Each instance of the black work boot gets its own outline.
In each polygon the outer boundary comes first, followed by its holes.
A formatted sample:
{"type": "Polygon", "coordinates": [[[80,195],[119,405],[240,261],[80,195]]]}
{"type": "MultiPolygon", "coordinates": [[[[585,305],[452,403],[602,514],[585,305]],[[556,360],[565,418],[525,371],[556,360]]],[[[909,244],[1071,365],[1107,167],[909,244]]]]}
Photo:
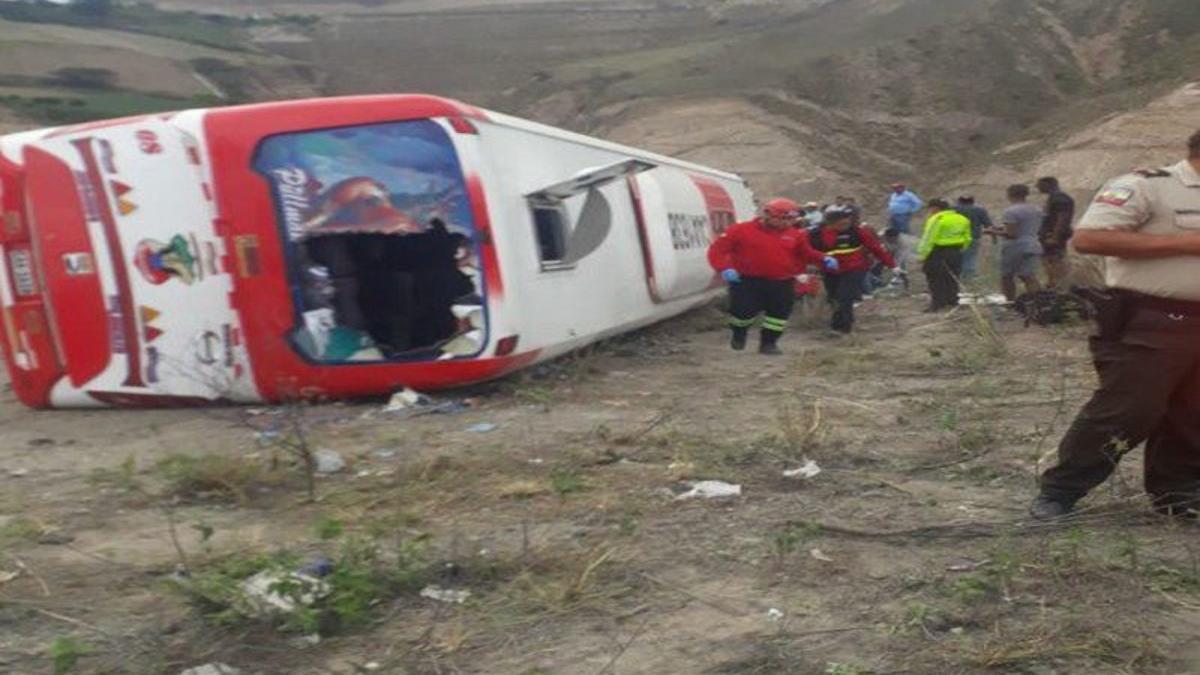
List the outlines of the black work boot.
{"type": "Polygon", "coordinates": [[[1029,513],[1036,520],[1051,520],[1061,518],[1070,514],[1074,507],[1073,503],[1054,498],[1040,493],[1035,499],[1029,507],[1029,513]]]}
{"type": "Polygon", "coordinates": [[[747,342],[748,329],[743,328],[733,328],[730,344],[731,348],[735,351],[741,351],[745,349],[747,342]]]}
{"type": "Polygon", "coordinates": [[[767,355],[780,355],[782,352],[777,345],[779,334],[773,331],[765,330],[761,332],[760,340],[759,353],[767,355]]]}

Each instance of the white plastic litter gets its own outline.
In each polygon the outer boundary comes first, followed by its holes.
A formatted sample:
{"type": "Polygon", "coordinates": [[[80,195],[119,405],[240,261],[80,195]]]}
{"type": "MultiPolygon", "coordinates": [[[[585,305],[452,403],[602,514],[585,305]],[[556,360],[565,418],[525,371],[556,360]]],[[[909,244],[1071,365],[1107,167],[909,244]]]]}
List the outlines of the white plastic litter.
{"type": "Polygon", "coordinates": [[[429,398],[408,387],[394,393],[390,398],[383,412],[390,413],[406,410],[429,402],[429,398]]]}
{"type": "Polygon", "coordinates": [[[827,555],[818,548],[814,548],[810,550],[810,556],[815,559],[820,561],[827,562],[834,562],[832,558],[827,555]]]}
{"type": "Polygon", "coordinates": [[[742,486],[718,481],[701,481],[690,484],[692,489],[676,496],[675,500],[683,500],[695,498],[703,498],[707,499],[740,496],[742,492],[742,486]]]}
{"type": "Polygon", "coordinates": [[[346,463],[342,456],[335,451],[326,449],[320,449],[314,455],[317,473],[326,474],[330,474],[338,472],[346,467],[346,463]]]}
{"type": "Polygon", "coordinates": [[[20,571],[10,571],[0,570],[0,585],[11,581],[15,579],[20,575],[20,571]]]}
{"type": "Polygon", "coordinates": [[[442,602],[457,604],[463,604],[470,597],[471,593],[469,590],[461,590],[445,589],[435,585],[429,585],[421,591],[420,596],[426,598],[442,602]]]}
{"type": "Polygon", "coordinates": [[[498,428],[498,425],[494,423],[478,423],[467,428],[467,431],[474,433],[487,433],[493,431],[498,428]]]}
{"type": "Polygon", "coordinates": [[[231,666],[219,662],[217,663],[211,663],[200,666],[187,669],[181,672],[180,675],[239,675],[240,670],[231,666]]]}
{"type": "Polygon", "coordinates": [[[784,471],[783,476],[787,478],[795,478],[810,479],[815,477],[823,471],[816,462],[812,460],[806,460],[805,464],[798,468],[784,471]]]}
{"type": "Polygon", "coordinates": [[[294,572],[284,572],[267,570],[259,573],[242,582],[241,589],[250,610],[257,615],[266,615],[280,613],[289,613],[295,610],[298,603],[304,606],[310,606],[331,591],[329,585],[321,579],[311,575],[294,572]],[[281,592],[284,587],[290,587],[286,592],[281,592]]]}
{"type": "Polygon", "coordinates": [[[302,649],[319,645],[321,641],[320,635],[317,632],[312,634],[296,637],[289,641],[293,645],[302,649]]]}
{"type": "Polygon", "coordinates": [[[767,619],[773,622],[777,623],[781,621],[784,617],[784,613],[780,610],[776,608],[770,608],[767,612],[767,619]]]}
{"type": "Polygon", "coordinates": [[[1008,302],[1004,295],[1000,294],[960,294],[959,300],[959,304],[970,305],[1004,305],[1008,302]]]}

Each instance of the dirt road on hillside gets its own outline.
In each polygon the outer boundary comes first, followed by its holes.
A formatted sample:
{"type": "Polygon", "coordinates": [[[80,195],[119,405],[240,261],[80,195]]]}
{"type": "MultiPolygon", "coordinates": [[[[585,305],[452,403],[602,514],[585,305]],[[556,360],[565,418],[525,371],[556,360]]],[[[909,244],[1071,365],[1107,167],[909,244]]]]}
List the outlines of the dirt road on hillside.
{"type": "Polygon", "coordinates": [[[0,671],[107,673],[178,673],[187,667],[222,661],[247,673],[1086,673],[1181,673],[1200,668],[1194,635],[1200,624],[1200,565],[1195,530],[1149,516],[1139,500],[1136,460],[1067,524],[1033,525],[1024,518],[1038,459],[1051,449],[1094,383],[1084,349],[1085,327],[1028,328],[1002,310],[922,316],[920,297],[897,296],[864,302],[859,335],[845,340],[823,339],[815,314],[801,319],[778,359],[728,352],[718,310],[709,308],[524,375],[463,394],[473,399],[465,412],[398,419],[379,415],[380,404],[329,405],[292,414],[312,447],[337,451],[350,465],[317,481],[317,502],[306,500],[301,473],[268,429],[274,410],[32,412],[5,396],[0,413],[0,671]],[[235,589],[255,570],[299,568],[321,557],[332,559],[334,593],[312,610],[268,620],[249,619],[235,589]],[[737,498],[680,500],[678,495],[699,479],[741,485],[737,498]],[[430,584],[471,592],[464,605],[442,602],[418,594],[430,584]],[[812,479],[783,477],[808,459],[822,468],[812,479]]]}

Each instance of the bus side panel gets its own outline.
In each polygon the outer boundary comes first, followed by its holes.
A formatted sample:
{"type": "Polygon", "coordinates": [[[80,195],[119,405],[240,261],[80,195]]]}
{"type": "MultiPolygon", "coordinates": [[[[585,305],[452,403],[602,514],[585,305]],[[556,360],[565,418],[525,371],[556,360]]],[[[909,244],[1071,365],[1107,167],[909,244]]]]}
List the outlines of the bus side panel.
{"type": "MultiPolygon", "coordinates": [[[[580,259],[564,266],[548,263],[537,233],[530,195],[574,177],[636,157],[597,146],[505,124],[483,124],[480,129],[484,149],[481,168],[496,220],[502,267],[511,286],[519,290],[512,293],[507,307],[521,327],[522,343],[539,347],[546,358],[601,338],[675,314],[703,299],[713,276],[704,260],[704,242],[696,240],[688,248],[690,255],[677,260],[666,255],[665,277],[659,290],[668,293],[665,302],[655,302],[652,280],[647,278],[647,259],[639,217],[645,224],[644,232],[651,238],[652,269],[659,271],[658,250],[674,251],[667,215],[672,209],[704,219],[706,215],[704,199],[686,172],[674,166],[662,165],[630,179],[613,180],[596,188],[609,212],[608,230],[599,246],[580,259]]],[[[580,226],[588,194],[584,191],[560,201],[567,238],[580,226]]]]}
{"type": "Polygon", "coordinates": [[[663,167],[635,177],[635,191],[641,195],[641,211],[647,257],[651,262],[656,301],[661,302],[680,299],[708,291],[716,285],[714,273],[707,264],[707,249],[714,239],[737,218],[736,208],[725,186],[710,177],[696,175],[671,167],[663,167]]]}

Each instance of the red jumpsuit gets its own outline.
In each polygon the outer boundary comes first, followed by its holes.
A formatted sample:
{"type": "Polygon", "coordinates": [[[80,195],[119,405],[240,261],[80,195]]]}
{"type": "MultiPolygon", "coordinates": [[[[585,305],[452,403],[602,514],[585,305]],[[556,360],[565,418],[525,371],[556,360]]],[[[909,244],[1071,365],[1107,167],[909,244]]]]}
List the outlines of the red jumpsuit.
{"type": "Polygon", "coordinates": [[[806,232],[789,227],[779,229],[769,228],[759,218],[731,226],[708,249],[708,262],[718,272],[733,268],[742,276],[741,280],[730,284],[731,312],[730,324],[736,338],[744,339],[745,334],[756,322],[760,313],[765,315],[762,322],[762,343],[772,345],[786,329],[794,304],[793,278],[806,269],[807,264],[820,264],[825,256],[811,247],[806,232]]]}

